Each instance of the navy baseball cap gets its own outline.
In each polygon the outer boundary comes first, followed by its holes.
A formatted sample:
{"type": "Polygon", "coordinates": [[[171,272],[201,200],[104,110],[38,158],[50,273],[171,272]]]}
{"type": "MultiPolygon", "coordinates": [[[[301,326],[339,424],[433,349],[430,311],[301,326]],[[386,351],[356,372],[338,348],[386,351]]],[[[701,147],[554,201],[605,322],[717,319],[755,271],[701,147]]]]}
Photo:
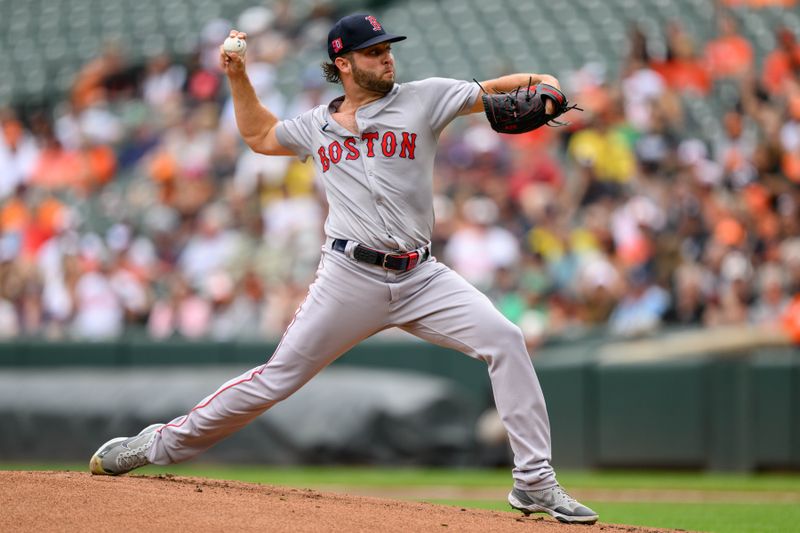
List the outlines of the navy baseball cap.
{"type": "Polygon", "coordinates": [[[363,49],[383,42],[396,42],[406,39],[406,36],[399,36],[386,33],[382,26],[374,16],[365,14],[355,14],[341,18],[330,31],[328,37],[328,53],[331,60],[340,55],[355,50],[363,49]]]}

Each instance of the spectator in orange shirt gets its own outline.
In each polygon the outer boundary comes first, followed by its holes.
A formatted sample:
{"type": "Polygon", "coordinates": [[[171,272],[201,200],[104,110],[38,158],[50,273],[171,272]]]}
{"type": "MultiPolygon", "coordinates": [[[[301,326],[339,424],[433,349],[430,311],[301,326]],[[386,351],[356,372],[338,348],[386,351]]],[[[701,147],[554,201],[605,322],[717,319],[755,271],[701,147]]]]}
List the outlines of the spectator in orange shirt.
{"type": "Polygon", "coordinates": [[[776,34],[777,48],[769,53],[764,62],[764,68],[762,74],[762,82],[764,86],[772,95],[783,94],[785,83],[793,78],[800,76],[800,47],[793,32],[789,28],[782,27],[777,30],[776,34]]]}
{"type": "Polygon", "coordinates": [[[787,8],[796,5],[797,0],[724,0],[725,4],[730,7],[738,7],[745,6],[756,9],[765,7],[774,6],[786,7],[787,8]]]}
{"type": "Polygon", "coordinates": [[[705,49],[705,58],[708,69],[712,78],[735,78],[743,75],[753,66],[753,49],[749,41],[739,34],[735,18],[729,13],[724,13],[718,20],[719,36],[708,43],[705,49]]]}
{"type": "Polygon", "coordinates": [[[111,181],[116,171],[117,163],[116,157],[111,147],[101,144],[93,144],[86,141],[78,150],[70,150],[63,146],[50,130],[42,136],[43,147],[35,164],[30,179],[30,185],[48,190],[69,189],[82,194],[89,194],[95,189],[111,181]]]}
{"type": "Polygon", "coordinates": [[[703,62],[696,56],[694,44],[691,37],[679,24],[673,22],[667,30],[668,40],[668,55],[666,61],[652,64],[652,69],[662,75],[670,87],[681,92],[692,92],[702,95],[707,95],[711,88],[711,77],[703,62]]]}
{"type": "Polygon", "coordinates": [[[85,186],[89,188],[94,188],[99,187],[108,183],[112,180],[116,172],[117,166],[117,161],[113,150],[110,146],[103,144],[88,144],[81,148],[81,153],[84,158],[84,162],[88,174],[85,186]]]}
{"type": "Polygon", "coordinates": [[[30,179],[30,184],[34,186],[49,190],[67,188],[78,181],[82,167],[79,155],[75,152],[65,149],[61,144],[51,133],[44,138],[41,152],[30,179]]]}
{"type": "Polygon", "coordinates": [[[784,329],[787,334],[794,343],[800,345],[800,294],[794,296],[794,298],[784,311],[782,315],[781,320],[784,329]]]}

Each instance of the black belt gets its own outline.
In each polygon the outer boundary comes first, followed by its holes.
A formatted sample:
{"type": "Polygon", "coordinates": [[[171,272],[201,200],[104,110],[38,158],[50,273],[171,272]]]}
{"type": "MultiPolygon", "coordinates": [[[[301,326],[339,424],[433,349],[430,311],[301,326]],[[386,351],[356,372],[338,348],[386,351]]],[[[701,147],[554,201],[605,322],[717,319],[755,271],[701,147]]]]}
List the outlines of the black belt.
{"type": "MultiPolygon", "coordinates": [[[[380,266],[387,270],[407,271],[411,270],[419,264],[430,258],[430,250],[429,245],[411,252],[385,253],[365,246],[357,243],[353,251],[353,257],[358,261],[380,266]]],[[[344,253],[349,241],[342,239],[334,239],[332,243],[332,249],[344,253]]]]}

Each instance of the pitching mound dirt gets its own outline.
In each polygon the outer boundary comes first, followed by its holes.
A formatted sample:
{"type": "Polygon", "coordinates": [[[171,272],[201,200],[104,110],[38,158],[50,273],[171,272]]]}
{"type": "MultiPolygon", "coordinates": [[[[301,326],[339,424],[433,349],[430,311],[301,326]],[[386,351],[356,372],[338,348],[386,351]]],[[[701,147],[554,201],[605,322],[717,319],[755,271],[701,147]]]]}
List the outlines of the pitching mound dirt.
{"type": "Polygon", "coordinates": [[[567,526],[538,515],[523,518],[520,514],[469,509],[429,504],[236,482],[166,476],[99,477],[77,472],[12,472],[0,472],[0,531],[30,532],[57,531],[187,531],[354,532],[358,531],[405,532],[455,531],[462,532],[512,532],[531,531],[630,532],[665,531],[607,524],[589,526],[567,526]]]}

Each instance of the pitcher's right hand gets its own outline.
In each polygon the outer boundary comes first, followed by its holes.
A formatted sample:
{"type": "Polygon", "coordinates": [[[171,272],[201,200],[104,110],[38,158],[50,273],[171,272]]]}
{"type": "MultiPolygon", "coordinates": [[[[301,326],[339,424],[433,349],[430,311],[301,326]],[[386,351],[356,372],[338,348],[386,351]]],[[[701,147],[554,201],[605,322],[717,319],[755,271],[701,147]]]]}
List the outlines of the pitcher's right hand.
{"type": "MultiPolygon", "coordinates": [[[[220,66],[227,76],[231,76],[244,73],[245,69],[245,64],[244,55],[241,55],[235,52],[227,52],[223,49],[223,45],[220,45],[220,66]]],[[[246,33],[235,30],[231,30],[229,36],[245,40],[247,36],[246,33]]]]}

